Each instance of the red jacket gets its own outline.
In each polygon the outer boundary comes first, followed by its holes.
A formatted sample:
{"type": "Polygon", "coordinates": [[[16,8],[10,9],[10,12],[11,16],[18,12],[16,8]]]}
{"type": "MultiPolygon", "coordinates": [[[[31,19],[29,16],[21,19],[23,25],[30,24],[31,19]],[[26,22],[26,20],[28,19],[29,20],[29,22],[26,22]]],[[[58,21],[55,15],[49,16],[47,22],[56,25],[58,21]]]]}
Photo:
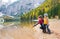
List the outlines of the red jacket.
{"type": "Polygon", "coordinates": [[[39,19],[38,20],[38,24],[43,24],[44,22],[45,21],[41,18],[39,19]]]}

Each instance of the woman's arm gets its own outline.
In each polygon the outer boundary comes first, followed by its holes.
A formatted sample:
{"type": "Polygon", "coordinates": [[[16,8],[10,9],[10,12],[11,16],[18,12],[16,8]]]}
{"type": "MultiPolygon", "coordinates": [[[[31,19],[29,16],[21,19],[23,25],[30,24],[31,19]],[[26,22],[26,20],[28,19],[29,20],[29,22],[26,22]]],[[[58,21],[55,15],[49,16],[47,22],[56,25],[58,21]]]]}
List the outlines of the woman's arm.
{"type": "Polygon", "coordinates": [[[37,24],[38,26],[38,22],[33,26],[34,28],[37,24]]]}

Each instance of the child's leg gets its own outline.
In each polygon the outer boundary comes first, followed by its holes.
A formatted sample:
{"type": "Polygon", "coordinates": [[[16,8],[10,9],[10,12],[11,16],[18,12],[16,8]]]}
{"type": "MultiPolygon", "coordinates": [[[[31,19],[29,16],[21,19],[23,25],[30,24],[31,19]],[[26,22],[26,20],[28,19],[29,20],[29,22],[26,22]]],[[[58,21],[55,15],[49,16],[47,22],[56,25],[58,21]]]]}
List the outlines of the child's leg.
{"type": "Polygon", "coordinates": [[[46,33],[46,25],[44,23],[43,29],[43,33],[46,33]]]}
{"type": "Polygon", "coordinates": [[[50,35],[51,32],[48,25],[46,26],[47,28],[47,30],[50,35]]]}

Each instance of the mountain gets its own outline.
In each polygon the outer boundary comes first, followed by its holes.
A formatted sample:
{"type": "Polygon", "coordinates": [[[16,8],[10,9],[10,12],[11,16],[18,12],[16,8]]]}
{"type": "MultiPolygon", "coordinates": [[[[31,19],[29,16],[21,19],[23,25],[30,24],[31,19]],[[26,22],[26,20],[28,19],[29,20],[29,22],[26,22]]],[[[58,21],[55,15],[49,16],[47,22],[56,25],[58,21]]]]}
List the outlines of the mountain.
{"type": "Polygon", "coordinates": [[[14,3],[9,5],[7,8],[7,13],[5,14],[10,15],[20,15],[30,11],[31,10],[35,8],[36,8],[36,5],[38,8],[39,4],[40,4],[45,1],[43,0],[44,1],[36,0],[38,1],[34,0],[21,0],[14,2],[14,3]]]}
{"type": "Polygon", "coordinates": [[[7,9],[5,5],[2,5],[0,8],[0,12],[3,12],[1,13],[6,14],[7,9]]]}

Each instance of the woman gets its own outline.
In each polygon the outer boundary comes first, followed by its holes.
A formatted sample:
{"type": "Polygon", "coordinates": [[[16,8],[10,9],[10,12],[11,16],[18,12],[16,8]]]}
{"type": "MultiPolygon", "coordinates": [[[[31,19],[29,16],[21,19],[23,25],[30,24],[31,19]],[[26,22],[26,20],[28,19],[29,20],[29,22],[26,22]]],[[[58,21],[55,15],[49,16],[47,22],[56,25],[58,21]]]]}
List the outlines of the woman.
{"type": "Polygon", "coordinates": [[[43,25],[44,21],[41,15],[38,17],[38,22],[33,26],[35,26],[39,24],[42,26],[39,28],[43,29],[43,25]]]}

